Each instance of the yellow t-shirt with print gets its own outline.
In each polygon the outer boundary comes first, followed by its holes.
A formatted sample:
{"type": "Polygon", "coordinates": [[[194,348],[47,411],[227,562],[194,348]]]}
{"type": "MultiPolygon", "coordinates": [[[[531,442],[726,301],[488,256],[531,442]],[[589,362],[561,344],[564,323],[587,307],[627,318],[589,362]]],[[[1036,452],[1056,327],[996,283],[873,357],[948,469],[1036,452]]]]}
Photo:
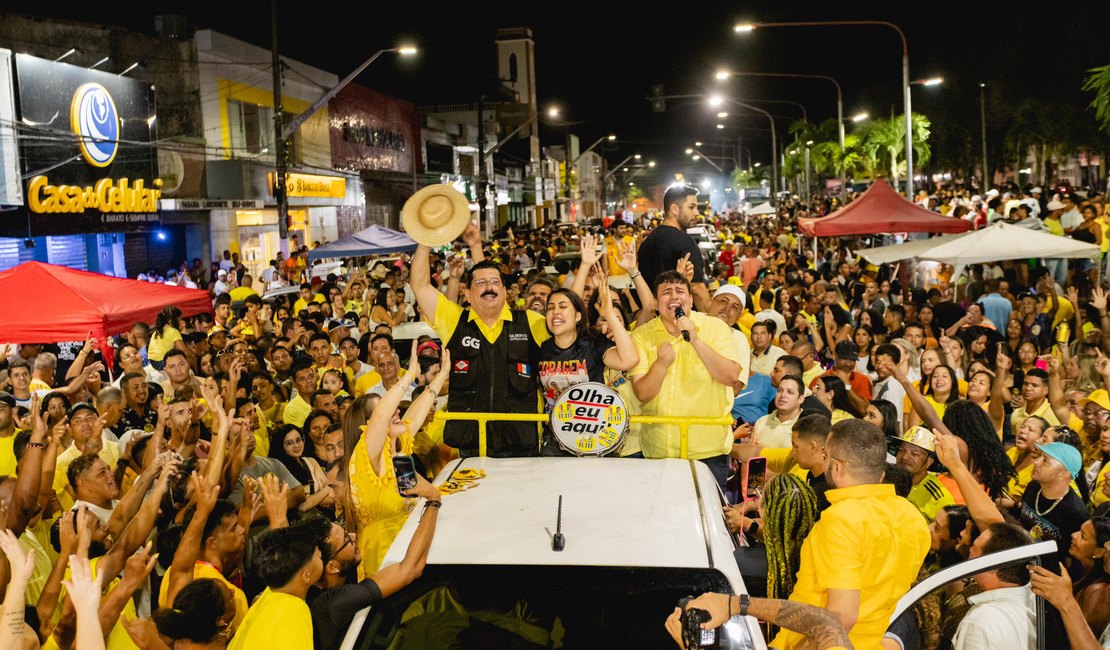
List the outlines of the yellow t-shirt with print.
{"type": "Polygon", "coordinates": [[[618,242],[615,236],[610,235],[605,238],[605,245],[608,262],[608,275],[612,277],[617,276],[627,276],[629,273],[619,266],[619,262],[621,258],[620,251],[618,244],[623,244],[627,245],[635,243],[635,239],[627,235],[618,242]]]}

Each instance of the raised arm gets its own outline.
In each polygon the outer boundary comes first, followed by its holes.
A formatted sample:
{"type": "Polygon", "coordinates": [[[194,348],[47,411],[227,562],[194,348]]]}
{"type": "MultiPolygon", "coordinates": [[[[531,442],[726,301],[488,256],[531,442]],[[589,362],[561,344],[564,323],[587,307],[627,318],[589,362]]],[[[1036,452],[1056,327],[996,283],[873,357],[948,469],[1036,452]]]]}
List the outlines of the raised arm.
{"type": "Polygon", "coordinates": [[[1041,357],[1046,362],[1046,371],[1049,376],[1048,389],[1048,401],[1059,422],[1066,424],[1070,419],[1071,414],[1066,401],[1059,359],[1053,355],[1045,355],[1041,357]]]}
{"type": "Polygon", "coordinates": [[[170,569],[165,577],[168,581],[166,605],[173,603],[177,593],[193,580],[195,562],[201,555],[203,530],[218,498],[219,486],[208,482],[206,478],[194,471],[189,479],[193,485],[196,508],[193,516],[186,528],[175,551],[170,569]]]}
{"type": "Polygon", "coordinates": [[[640,304],[640,309],[636,318],[637,325],[642,325],[655,318],[655,298],[650,287],[644,278],[638,267],[637,250],[635,242],[618,242],[618,249],[620,256],[618,260],[618,266],[627,272],[636,289],[636,296],[640,304]]]}
{"type": "Polygon", "coordinates": [[[598,238],[594,235],[587,234],[582,236],[580,244],[580,253],[581,261],[578,272],[575,274],[575,278],[571,290],[579,296],[585,299],[585,289],[587,281],[590,275],[599,259],[601,254],[596,250],[598,245],[598,238]]]}
{"type": "Polygon", "coordinates": [[[421,312],[429,322],[435,323],[437,302],[440,294],[431,283],[430,258],[430,249],[423,244],[417,246],[413,256],[409,281],[421,312]]]}
{"type": "Polygon", "coordinates": [[[936,454],[941,463],[948,469],[949,476],[956,481],[965,500],[970,514],[979,530],[985,530],[990,524],[1004,522],[1003,516],[989,496],[983,489],[964,463],[960,455],[957,437],[946,430],[942,431],[934,427],[936,454]]]}
{"type": "Polygon", "coordinates": [[[383,598],[391,595],[412,582],[422,574],[435,530],[439,511],[442,505],[442,498],[437,488],[417,474],[417,485],[406,493],[426,498],[424,511],[409,543],[404,557],[401,562],[384,568],[375,573],[371,579],[377,584],[383,598]]]}
{"type": "MultiPolygon", "coordinates": [[[[445,345],[441,354],[440,370],[420,394],[410,405],[403,415],[403,420],[411,431],[419,431],[436,402],[436,398],[446,383],[451,370],[450,353],[445,345]]],[[[414,357],[409,363],[418,363],[418,358],[414,357]]]]}
{"type": "Polygon", "coordinates": [[[151,532],[170,478],[177,472],[180,466],[180,460],[172,457],[162,466],[161,471],[153,487],[134,518],[129,522],[118,540],[101,559],[97,569],[105,575],[116,577],[124,563],[147,539],[151,532]]]}
{"type": "MultiPolygon", "coordinates": [[[[151,556],[150,551],[151,541],[126,559],[122,579],[102,599],[98,608],[98,617],[101,629],[110,630],[115,626],[125,606],[131,599],[135,592],[143,586],[157,559],[157,554],[151,556]]],[[[109,581],[101,578],[104,583],[109,581]]],[[[77,650],[82,650],[79,644],[77,650]]]]}
{"type": "Polygon", "coordinates": [[[944,425],[940,416],[914,384],[910,382],[898,364],[894,364],[887,361],[886,366],[891,375],[902,385],[907,395],[910,399],[913,410],[923,425],[931,429],[938,429],[944,433],[951,434],[950,430],[944,425]]]}
{"type": "Polygon", "coordinates": [[[0,648],[17,648],[23,646],[25,599],[24,593],[34,567],[35,551],[31,550],[25,555],[15,535],[9,529],[0,529],[0,549],[6,557],[10,568],[10,577],[4,595],[2,608],[0,608],[0,648]]]}
{"type": "Polygon", "coordinates": [[[626,371],[635,367],[639,361],[639,354],[628,330],[623,327],[612,327],[617,320],[607,280],[603,278],[598,287],[598,307],[602,317],[609,323],[615,345],[604,353],[604,362],[607,367],[617,370],[626,371]]]}
{"type": "Polygon", "coordinates": [[[39,396],[34,394],[31,401],[32,432],[30,442],[26,445],[24,455],[18,465],[16,481],[11,497],[11,507],[7,509],[6,520],[2,527],[10,528],[17,536],[22,535],[28,523],[39,510],[39,491],[42,486],[42,467],[47,435],[47,427],[39,405],[39,396]]]}
{"type": "MultiPolygon", "coordinates": [[[[366,448],[371,465],[375,472],[380,475],[382,471],[379,461],[388,436],[394,414],[407,391],[410,383],[409,374],[397,381],[378,402],[365,426],[364,435],[366,448]]],[[[410,368],[419,368],[416,346],[413,346],[412,355],[410,359],[410,368]]]]}
{"type": "Polygon", "coordinates": [[[992,382],[991,395],[988,412],[996,431],[1001,431],[1004,424],[1005,406],[1008,401],[1008,392],[1006,388],[1007,379],[1012,362],[1010,358],[1004,354],[997,354],[995,375],[992,382]]]}

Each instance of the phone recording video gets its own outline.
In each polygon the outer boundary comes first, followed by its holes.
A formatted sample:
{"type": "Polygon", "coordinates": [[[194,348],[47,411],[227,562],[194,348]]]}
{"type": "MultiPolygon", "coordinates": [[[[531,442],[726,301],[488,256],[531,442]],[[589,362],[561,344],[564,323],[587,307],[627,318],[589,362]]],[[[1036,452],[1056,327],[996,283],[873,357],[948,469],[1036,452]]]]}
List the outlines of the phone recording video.
{"type": "Polygon", "coordinates": [[[396,477],[398,489],[402,496],[412,499],[413,495],[403,494],[407,491],[417,486],[417,475],[414,461],[412,456],[406,455],[392,457],[392,460],[396,477]]]}

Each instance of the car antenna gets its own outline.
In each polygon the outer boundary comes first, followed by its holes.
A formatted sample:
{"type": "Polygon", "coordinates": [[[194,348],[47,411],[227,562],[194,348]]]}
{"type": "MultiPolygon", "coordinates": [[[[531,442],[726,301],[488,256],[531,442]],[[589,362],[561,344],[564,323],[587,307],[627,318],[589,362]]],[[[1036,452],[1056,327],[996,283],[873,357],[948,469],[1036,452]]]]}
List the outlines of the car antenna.
{"type": "Polygon", "coordinates": [[[561,513],[563,496],[559,495],[557,515],[557,528],[553,538],[552,547],[553,551],[562,551],[565,547],[565,538],[561,532],[561,513]]]}

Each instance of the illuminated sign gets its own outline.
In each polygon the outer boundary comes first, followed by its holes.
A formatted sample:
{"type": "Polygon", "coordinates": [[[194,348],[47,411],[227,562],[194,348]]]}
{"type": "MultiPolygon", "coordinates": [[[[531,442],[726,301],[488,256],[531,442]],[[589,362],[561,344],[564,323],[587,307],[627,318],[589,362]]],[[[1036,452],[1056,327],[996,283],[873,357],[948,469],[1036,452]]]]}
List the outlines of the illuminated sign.
{"type": "Polygon", "coordinates": [[[100,179],[95,186],[85,187],[66,185],[50,185],[47,176],[36,176],[28,182],[27,205],[33,213],[82,213],[89,210],[107,213],[136,212],[157,212],[161,181],[154,179],[155,188],[146,188],[144,180],[140,179],[131,184],[127,178],[122,178],[115,182],[109,178],[100,179]]]}
{"type": "MultiPolygon", "coordinates": [[[[297,173],[288,173],[286,179],[287,197],[337,198],[346,198],[346,178],[297,173]]],[[[275,179],[272,172],[268,176],[268,186],[272,188],[275,179]]]]}
{"type": "Polygon", "coordinates": [[[43,129],[50,137],[19,138],[20,175],[24,180],[24,203],[20,208],[0,213],[0,236],[49,236],[102,232],[137,232],[156,227],[162,219],[158,209],[164,186],[158,176],[154,87],[142,80],[17,53],[14,57],[14,82],[17,107],[16,123],[43,129]]]}
{"type": "Polygon", "coordinates": [[[118,150],[119,118],[113,99],[105,87],[98,83],[86,83],[77,88],[71,103],[71,128],[78,137],[78,145],[86,161],[95,167],[106,167],[114,160],[118,150]]]}

